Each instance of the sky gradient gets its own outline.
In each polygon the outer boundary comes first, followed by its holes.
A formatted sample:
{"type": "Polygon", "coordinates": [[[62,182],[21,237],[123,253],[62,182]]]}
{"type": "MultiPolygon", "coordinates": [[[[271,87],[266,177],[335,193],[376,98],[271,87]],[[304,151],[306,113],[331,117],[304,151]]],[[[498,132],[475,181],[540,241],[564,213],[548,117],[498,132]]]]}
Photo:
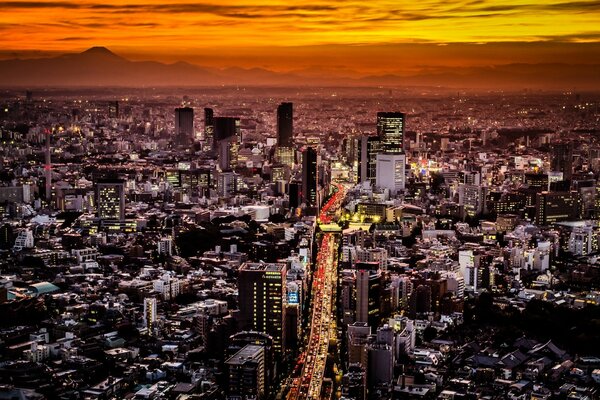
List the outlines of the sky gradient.
{"type": "Polygon", "coordinates": [[[302,0],[289,1],[269,0],[218,0],[204,2],[180,0],[173,2],[146,0],[115,1],[73,0],[49,1],[0,1],[0,58],[44,56],[50,54],[81,51],[92,46],[106,46],[117,53],[132,59],[149,59],[172,62],[180,60],[217,67],[262,67],[278,70],[290,70],[315,67],[348,69],[348,74],[358,71],[366,73],[388,73],[435,66],[472,66],[523,62],[528,63],[547,62],[598,63],[600,59],[600,1],[473,0],[459,1],[338,0],[334,1],[302,0]]]}

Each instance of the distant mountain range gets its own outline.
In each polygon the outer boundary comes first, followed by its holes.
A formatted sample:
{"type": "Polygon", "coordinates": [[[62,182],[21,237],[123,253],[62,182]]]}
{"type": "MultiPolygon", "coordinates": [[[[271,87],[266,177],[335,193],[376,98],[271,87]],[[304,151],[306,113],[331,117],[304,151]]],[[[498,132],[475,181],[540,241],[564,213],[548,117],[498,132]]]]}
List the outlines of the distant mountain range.
{"type": "Polygon", "coordinates": [[[485,67],[446,67],[426,68],[416,73],[401,75],[379,75],[363,76],[351,74],[346,69],[338,74],[330,69],[313,68],[286,73],[276,72],[260,68],[229,68],[223,69],[203,67],[184,62],[169,64],[151,61],[131,61],[116,54],[104,47],[93,47],[83,52],[68,54],[50,58],[0,60],[0,87],[73,87],[82,86],[127,87],[191,86],[244,85],[262,85],[285,86],[291,85],[320,86],[327,85],[340,86],[439,86],[451,88],[504,89],[553,89],[600,90],[600,64],[510,64],[485,67]]]}

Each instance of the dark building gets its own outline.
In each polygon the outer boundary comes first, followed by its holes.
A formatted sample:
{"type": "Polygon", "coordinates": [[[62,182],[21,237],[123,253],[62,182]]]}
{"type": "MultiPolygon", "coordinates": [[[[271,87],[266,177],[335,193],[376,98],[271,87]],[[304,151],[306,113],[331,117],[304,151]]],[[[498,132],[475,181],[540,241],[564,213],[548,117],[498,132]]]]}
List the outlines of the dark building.
{"type": "Polygon", "coordinates": [[[15,240],[15,236],[13,228],[10,224],[6,223],[0,227],[0,249],[7,249],[11,248],[14,244],[15,240]]]}
{"type": "Polygon", "coordinates": [[[273,338],[274,353],[281,355],[284,351],[285,335],[284,325],[285,321],[285,310],[284,305],[286,274],[286,264],[272,263],[245,263],[239,268],[238,281],[240,317],[241,328],[266,333],[273,338]]]}
{"type": "Polygon", "coordinates": [[[119,102],[117,101],[110,101],[108,107],[108,117],[111,118],[118,118],[119,116],[119,102]]]}
{"type": "Polygon", "coordinates": [[[211,143],[213,139],[214,129],[214,114],[212,108],[204,108],[204,138],[207,142],[211,143]]]}
{"type": "Polygon", "coordinates": [[[194,113],[193,109],[188,107],[182,108],[175,108],[175,140],[177,144],[182,145],[188,145],[192,143],[194,139],[194,113]]]}
{"type": "Polygon", "coordinates": [[[381,274],[378,270],[379,263],[375,262],[357,262],[356,267],[356,322],[366,322],[374,329],[379,326],[381,315],[381,300],[382,296],[381,281],[381,274]]]}
{"type": "Polygon", "coordinates": [[[559,172],[563,172],[563,180],[570,180],[572,176],[573,152],[573,145],[570,143],[560,143],[552,146],[551,162],[551,167],[552,171],[559,172]]]}
{"type": "Polygon", "coordinates": [[[247,345],[226,361],[227,375],[227,398],[245,400],[260,400],[266,398],[265,360],[264,347],[257,345],[247,345]]]}
{"type": "Polygon", "coordinates": [[[431,287],[423,284],[416,287],[416,288],[411,295],[410,300],[410,310],[412,315],[422,314],[423,313],[428,313],[432,311],[432,294],[431,287]]]}
{"type": "Polygon", "coordinates": [[[302,200],[306,205],[308,207],[318,207],[317,179],[318,177],[317,152],[312,148],[307,146],[302,153],[302,200]]]}
{"type": "Polygon", "coordinates": [[[556,222],[581,219],[581,200],[577,192],[573,191],[571,192],[543,192],[537,194],[536,203],[536,208],[535,223],[538,225],[551,225],[556,222]]]}
{"type": "Polygon", "coordinates": [[[359,138],[358,149],[357,162],[358,169],[357,174],[359,183],[368,180],[374,182],[376,175],[376,162],[377,154],[382,152],[382,142],[380,138],[376,136],[363,136],[359,138]]]}
{"type": "Polygon", "coordinates": [[[214,123],[214,148],[215,150],[218,142],[235,136],[241,141],[240,118],[230,117],[216,117],[213,119],[214,123]]]}
{"type": "Polygon", "coordinates": [[[302,183],[300,182],[290,182],[288,186],[288,188],[289,204],[290,208],[298,208],[301,203],[302,183]]]}
{"type": "Polygon", "coordinates": [[[404,152],[405,114],[400,112],[379,112],[377,115],[377,135],[381,140],[383,149],[386,153],[395,154],[400,154],[404,152]]]}
{"type": "Polygon", "coordinates": [[[290,102],[284,102],[279,105],[277,109],[277,124],[278,142],[278,146],[283,147],[293,147],[293,104],[290,102]]]}
{"type": "Polygon", "coordinates": [[[96,183],[96,194],[97,214],[100,219],[124,220],[125,210],[125,203],[124,180],[98,180],[96,183]]]}

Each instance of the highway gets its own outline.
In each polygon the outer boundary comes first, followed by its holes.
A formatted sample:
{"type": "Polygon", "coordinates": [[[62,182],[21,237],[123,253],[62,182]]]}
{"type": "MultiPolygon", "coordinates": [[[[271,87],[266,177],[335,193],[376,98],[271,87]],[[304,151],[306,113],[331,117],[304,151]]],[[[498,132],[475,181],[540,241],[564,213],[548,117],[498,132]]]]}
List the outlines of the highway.
{"type": "MultiPolygon", "coordinates": [[[[310,335],[305,353],[300,355],[300,359],[304,360],[300,377],[294,379],[287,397],[288,400],[320,399],[323,380],[327,360],[330,336],[336,329],[330,329],[331,325],[335,323],[335,315],[333,311],[336,301],[338,239],[333,233],[325,233],[322,237],[316,260],[316,268],[313,278],[311,291],[312,295],[312,302],[310,324],[310,335]]],[[[322,208],[319,215],[319,223],[330,223],[339,209],[345,194],[344,188],[340,185],[336,185],[337,190],[322,208]]]]}

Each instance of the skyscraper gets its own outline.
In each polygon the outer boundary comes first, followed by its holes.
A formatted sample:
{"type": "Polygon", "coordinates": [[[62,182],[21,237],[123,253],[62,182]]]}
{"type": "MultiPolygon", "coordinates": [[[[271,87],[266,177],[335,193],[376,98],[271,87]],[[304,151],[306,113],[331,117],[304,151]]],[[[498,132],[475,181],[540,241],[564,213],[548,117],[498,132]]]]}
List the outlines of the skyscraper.
{"type": "Polygon", "coordinates": [[[240,119],[231,117],[216,117],[214,120],[214,133],[213,137],[212,150],[218,153],[219,165],[222,171],[229,170],[237,163],[239,146],[241,142],[240,119]]]}
{"type": "Polygon", "coordinates": [[[247,345],[226,361],[225,363],[227,370],[227,399],[251,399],[263,400],[266,396],[265,350],[263,346],[255,345],[247,345]]]}
{"type": "Polygon", "coordinates": [[[293,104],[290,102],[284,102],[279,105],[277,109],[277,124],[278,142],[278,146],[283,147],[292,147],[293,143],[293,104]]]}
{"type": "Polygon", "coordinates": [[[175,139],[178,145],[187,145],[192,143],[194,139],[194,112],[192,108],[186,107],[181,108],[175,108],[175,139]]]}
{"type": "Polygon", "coordinates": [[[214,132],[214,114],[212,108],[204,108],[204,140],[207,142],[212,145],[213,136],[214,132]]]}
{"type": "Polygon", "coordinates": [[[240,119],[235,117],[216,117],[213,119],[214,123],[214,141],[217,142],[221,140],[226,139],[232,136],[235,136],[241,139],[240,123],[240,119]]]}
{"type": "Polygon", "coordinates": [[[359,140],[358,149],[358,183],[363,182],[367,180],[374,181],[376,177],[376,155],[381,152],[382,144],[381,139],[376,136],[361,136],[359,140]]]}
{"type": "Polygon", "coordinates": [[[405,114],[398,112],[379,112],[377,115],[377,136],[381,139],[384,152],[392,154],[400,154],[404,152],[404,136],[405,114]]]}
{"type": "Polygon", "coordinates": [[[382,189],[388,189],[391,195],[395,195],[399,192],[405,190],[405,172],[406,156],[403,154],[378,154],[376,160],[376,186],[382,189]]]}
{"type": "Polygon", "coordinates": [[[376,328],[379,324],[381,291],[380,285],[381,275],[378,269],[378,263],[361,262],[356,264],[356,322],[367,322],[372,328],[376,328]]]}
{"type": "Polygon", "coordinates": [[[238,275],[239,304],[242,329],[252,330],[269,334],[273,339],[273,346],[275,353],[280,354],[284,353],[285,333],[284,324],[285,318],[286,268],[286,264],[272,263],[245,263],[240,267],[238,275]]]}
{"type": "Polygon", "coordinates": [[[317,160],[317,153],[312,147],[306,147],[302,153],[302,199],[307,207],[318,207],[317,190],[317,175],[318,171],[317,160]]]}
{"type": "Polygon", "coordinates": [[[560,143],[562,144],[557,144],[552,147],[551,167],[552,171],[557,172],[562,172],[564,180],[570,180],[572,176],[573,147],[572,143],[560,143]]]}
{"type": "Polygon", "coordinates": [[[97,211],[99,219],[105,219],[124,220],[125,204],[124,181],[120,180],[98,180],[96,183],[96,193],[97,211]]]}

